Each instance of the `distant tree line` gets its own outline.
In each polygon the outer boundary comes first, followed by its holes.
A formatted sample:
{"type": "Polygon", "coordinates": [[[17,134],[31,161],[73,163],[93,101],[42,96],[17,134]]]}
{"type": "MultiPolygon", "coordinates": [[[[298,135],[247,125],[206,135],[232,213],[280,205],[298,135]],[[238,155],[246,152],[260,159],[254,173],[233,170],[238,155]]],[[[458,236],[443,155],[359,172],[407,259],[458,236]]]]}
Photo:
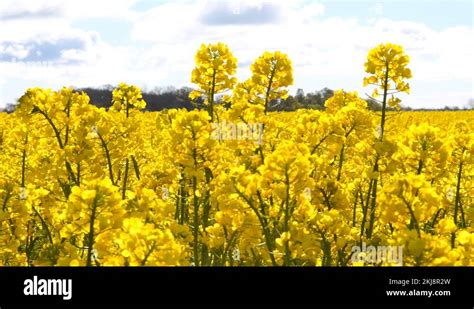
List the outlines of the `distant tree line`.
{"type": "MultiPolygon", "coordinates": [[[[193,89],[189,87],[176,88],[174,87],[166,87],[164,88],[156,88],[151,91],[142,91],[143,97],[147,103],[146,110],[151,111],[158,111],[166,109],[183,108],[190,110],[195,109],[197,105],[202,105],[202,102],[192,102],[189,98],[189,94],[193,89]]],[[[326,87],[318,91],[305,93],[303,89],[298,89],[295,95],[290,95],[286,100],[271,101],[269,109],[273,111],[292,111],[303,108],[308,109],[324,110],[324,104],[327,99],[333,96],[334,91],[326,87]]],[[[80,88],[76,91],[84,91],[90,98],[91,104],[100,107],[108,108],[111,106],[113,86],[108,85],[98,88],[80,88]]],[[[369,98],[365,99],[369,109],[376,111],[381,110],[381,105],[375,100],[369,98]]],[[[8,112],[14,112],[16,104],[7,104],[3,111],[8,112]]],[[[463,110],[462,108],[445,106],[443,110],[463,110]]],[[[474,109],[474,104],[471,100],[465,109],[474,109]]],[[[433,109],[423,108],[418,110],[422,110],[427,111],[440,109],[433,109]]],[[[402,107],[403,110],[415,110],[409,107],[402,107]]],[[[217,103],[221,101],[222,96],[216,98],[217,103]]]]}
{"type": "MultiPolygon", "coordinates": [[[[147,104],[146,110],[151,111],[157,111],[166,109],[181,108],[192,110],[203,102],[192,102],[189,98],[189,94],[194,89],[187,87],[178,88],[170,87],[165,88],[157,88],[151,91],[143,91],[143,97],[147,104]]],[[[323,110],[325,101],[334,95],[334,91],[328,88],[323,88],[322,90],[313,92],[304,93],[303,89],[298,89],[296,95],[291,95],[285,100],[272,101],[270,104],[270,110],[275,111],[293,111],[301,108],[323,110]]],[[[113,86],[105,86],[101,88],[82,88],[77,90],[86,92],[92,101],[90,103],[98,107],[103,107],[107,108],[111,106],[113,86]]],[[[369,108],[373,110],[381,110],[380,104],[370,99],[367,100],[369,108]]],[[[221,102],[222,96],[216,98],[216,102],[221,102]]]]}
{"type": "MultiPolygon", "coordinates": [[[[166,109],[183,108],[190,110],[194,109],[195,107],[189,98],[189,94],[193,89],[188,87],[184,87],[177,89],[173,87],[168,87],[164,88],[157,88],[151,91],[142,91],[143,98],[147,103],[146,110],[151,111],[157,111],[166,109]]],[[[112,92],[115,87],[107,85],[101,88],[81,88],[76,90],[86,92],[90,99],[90,103],[98,107],[109,108],[112,104],[112,92]]]]}

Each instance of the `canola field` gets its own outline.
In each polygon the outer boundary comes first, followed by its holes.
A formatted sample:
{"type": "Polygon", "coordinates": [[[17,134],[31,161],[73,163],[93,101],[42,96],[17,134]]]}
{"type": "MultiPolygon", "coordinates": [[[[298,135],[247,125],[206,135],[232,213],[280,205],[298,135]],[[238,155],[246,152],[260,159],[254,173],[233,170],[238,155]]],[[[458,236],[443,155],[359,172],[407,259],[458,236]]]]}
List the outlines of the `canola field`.
{"type": "Polygon", "coordinates": [[[25,266],[315,266],[397,265],[389,260],[353,260],[353,248],[364,246],[390,246],[402,248],[401,265],[474,265],[474,166],[474,111],[409,112],[396,110],[400,103],[396,93],[409,91],[409,59],[400,46],[385,43],[368,52],[364,82],[383,106],[383,112],[372,112],[356,92],[338,90],[326,103],[324,111],[300,109],[294,112],[270,112],[271,104],[285,98],[293,79],[290,59],[281,52],[266,52],[252,64],[249,80],[238,82],[235,77],[237,62],[228,47],[221,43],[200,46],[191,78],[197,89],[190,94],[198,108],[192,111],[182,109],[147,112],[139,88],[121,83],[113,93],[113,106],[108,110],[91,105],[86,94],[66,87],[57,91],[38,88],[27,89],[13,114],[0,113],[0,265],[25,266]],[[229,104],[219,104],[215,100],[217,94],[225,94],[222,100],[229,104]]]}

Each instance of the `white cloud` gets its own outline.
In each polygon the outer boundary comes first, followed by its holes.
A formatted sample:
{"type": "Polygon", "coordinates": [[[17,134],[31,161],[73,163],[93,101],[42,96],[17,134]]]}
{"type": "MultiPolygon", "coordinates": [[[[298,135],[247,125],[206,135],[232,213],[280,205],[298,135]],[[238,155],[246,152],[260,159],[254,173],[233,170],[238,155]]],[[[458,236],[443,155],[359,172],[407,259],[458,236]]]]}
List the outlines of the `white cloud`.
{"type": "Polygon", "coordinates": [[[45,18],[53,16],[57,16],[61,14],[61,2],[56,0],[45,1],[41,0],[33,1],[25,1],[21,0],[17,1],[8,0],[0,1],[0,18],[4,20],[10,20],[32,18],[45,18]]]}
{"type": "Polygon", "coordinates": [[[29,51],[26,47],[26,46],[19,44],[10,44],[12,45],[4,46],[0,45],[0,54],[4,57],[10,57],[19,59],[23,59],[28,56],[29,52],[29,51]]]}
{"type": "Polygon", "coordinates": [[[71,0],[67,1],[59,0],[2,0],[0,3],[0,18],[8,19],[48,18],[52,16],[68,18],[69,19],[86,18],[105,17],[128,18],[133,14],[130,9],[138,0],[71,0]]]}
{"type": "MultiPolygon", "coordinates": [[[[78,86],[94,86],[125,81],[149,87],[170,84],[177,86],[188,85],[195,53],[201,43],[222,41],[228,44],[239,61],[238,77],[244,79],[250,75],[249,66],[264,50],[280,50],[289,54],[294,66],[295,87],[310,91],[327,86],[349,90],[357,90],[362,94],[370,90],[362,88],[363,66],[368,50],[379,43],[388,41],[403,45],[411,59],[410,66],[413,72],[412,95],[404,97],[404,104],[415,106],[445,106],[447,99],[458,104],[464,104],[472,96],[472,89],[457,90],[447,94],[448,89],[425,86],[441,83],[472,84],[473,28],[464,26],[435,30],[422,23],[377,18],[369,21],[325,16],[324,5],[318,2],[298,1],[238,1],[204,1],[179,1],[165,2],[145,12],[137,12],[130,9],[136,1],[130,0],[108,1],[34,1],[21,1],[1,0],[0,15],[9,17],[0,20],[0,40],[0,61],[2,54],[14,55],[19,60],[39,52],[38,58],[44,57],[45,51],[32,48],[31,42],[54,44],[68,40],[84,42],[83,48],[61,48],[58,62],[48,67],[23,67],[18,63],[0,62],[0,69],[7,74],[2,87],[11,87],[8,80],[23,80],[30,83],[50,84],[57,88],[63,84],[72,84],[78,86]],[[114,17],[132,22],[131,38],[134,43],[121,47],[113,46],[102,41],[98,33],[72,27],[72,21],[91,17],[114,17]],[[228,16],[227,20],[213,16],[212,12],[228,16]],[[416,89],[421,80],[424,86],[416,89]]],[[[0,95],[0,104],[13,98],[0,95]]]]}

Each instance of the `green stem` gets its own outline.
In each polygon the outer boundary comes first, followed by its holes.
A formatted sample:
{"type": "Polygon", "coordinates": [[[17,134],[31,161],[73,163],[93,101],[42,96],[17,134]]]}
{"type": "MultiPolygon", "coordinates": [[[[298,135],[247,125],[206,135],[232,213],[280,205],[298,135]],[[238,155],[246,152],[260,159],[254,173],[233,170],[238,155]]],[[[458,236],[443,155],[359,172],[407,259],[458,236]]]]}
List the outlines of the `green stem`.
{"type": "Polygon", "coordinates": [[[145,266],[148,259],[151,254],[154,250],[156,246],[156,241],[153,241],[151,248],[149,249],[145,255],[145,256],[141,263],[141,266],[145,266]]]}
{"type": "Polygon", "coordinates": [[[28,141],[28,133],[25,138],[24,146],[22,154],[22,163],[21,180],[21,187],[25,187],[25,182],[26,164],[26,159],[27,155],[26,148],[28,141]]]}
{"type": "MultiPolygon", "coordinates": [[[[37,109],[39,113],[43,115],[52,128],[55,135],[60,148],[64,150],[64,145],[61,139],[60,133],[50,117],[42,110],[36,106],[37,109]]],[[[77,180],[75,176],[71,166],[69,162],[66,160],[65,164],[67,170],[69,174],[70,180],[76,184],[77,185],[78,185],[77,180]]]]}
{"type": "Polygon", "coordinates": [[[418,163],[417,174],[418,175],[420,175],[423,168],[423,160],[420,159],[418,163]]]}
{"type": "Polygon", "coordinates": [[[41,222],[42,226],[46,231],[47,233],[48,239],[52,245],[53,241],[52,236],[48,227],[45,221],[41,215],[40,214],[35,207],[32,207],[32,208],[35,213],[39,218],[41,222]]]}
{"type": "Polygon", "coordinates": [[[462,227],[465,227],[465,222],[463,209],[462,209],[460,192],[461,186],[461,181],[463,169],[463,161],[460,161],[457,177],[456,195],[455,199],[454,220],[454,221],[457,226],[458,222],[458,209],[461,209],[462,216],[461,217],[461,223],[462,227]]]}
{"type": "Polygon", "coordinates": [[[138,163],[133,155],[131,156],[134,169],[137,179],[140,180],[140,172],[139,168],[138,163]]]}
{"type": "Polygon", "coordinates": [[[402,195],[401,198],[407,207],[409,211],[411,218],[411,219],[414,224],[419,238],[421,238],[420,228],[418,222],[418,221],[415,216],[414,212],[411,206],[402,195]]]}
{"type": "Polygon", "coordinates": [[[265,105],[264,114],[267,115],[268,109],[269,98],[271,90],[272,84],[273,84],[273,80],[275,73],[276,69],[276,65],[274,65],[271,71],[269,79],[269,83],[268,83],[265,95],[265,105]]]}
{"type": "MultiPolygon", "coordinates": [[[[384,132],[385,131],[386,109],[388,91],[389,69],[389,64],[387,60],[386,65],[385,76],[383,100],[382,103],[382,110],[381,123],[380,127],[381,129],[380,142],[383,142],[384,132]]],[[[378,176],[373,181],[373,185],[371,199],[371,209],[369,227],[367,233],[367,237],[370,239],[372,235],[373,228],[375,221],[375,215],[376,205],[378,176]]],[[[379,169],[379,155],[377,154],[373,170],[374,173],[378,173],[379,169]]]]}
{"type": "Polygon", "coordinates": [[[101,142],[102,147],[104,150],[105,156],[106,156],[109,173],[109,177],[114,185],[115,185],[115,183],[113,173],[112,163],[110,155],[110,152],[107,144],[100,133],[97,133],[98,136],[101,142]]]}
{"type": "Polygon", "coordinates": [[[357,202],[358,198],[360,190],[361,189],[358,189],[355,194],[354,197],[353,211],[352,226],[355,227],[356,225],[356,218],[357,202]]]}
{"type": "MultiPolygon", "coordinates": [[[[277,266],[277,264],[273,254],[273,242],[269,230],[268,223],[265,217],[264,206],[265,205],[261,205],[261,209],[264,211],[262,215],[257,208],[253,203],[253,201],[246,197],[243,193],[238,190],[236,185],[233,182],[234,189],[242,199],[244,199],[251,209],[253,210],[259,221],[263,231],[265,243],[269,252],[269,255],[273,266],[277,266]]],[[[257,193],[261,204],[264,203],[258,190],[257,193]]]]}
{"type": "MultiPolygon", "coordinates": [[[[377,194],[377,189],[378,179],[376,178],[373,183],[373,188],[371,198],[370,218],[369,222],[369,226],[367,232],[367,237],[370,239],[372,235],[374,223],[375,223],[375,213],[377,194]]],[[[378,163],[375,170],[374,168],[374,171],[378,172],[378,163]]]]}
{"type": "Polygon", "coordinates": [[[259,214],[258,215],[261,222],[262,227],[263,227],[265,239],[267,244],[267,248],[268,248],[271,261],[273,265],[273,266],[277,266],[276,260],[275,260],[273,252],[274,248],[274,239],[271,235],[267,218],[267,215],[265,209],[265,204],[259,190],[257,190],[257,195],[259,200],[261,215],[255,207],[254,211],[259,214]]]}
{"type": "Polygon", "coordinates": [[[216,71],[214,68],[213,72],[211,88],[211,91],[209,95],[209,113],[211,117],[211,123],[214,119],[214,111],[213,107],[214,103],[215,87],[216,81],[216,71]]]}
{"type": "Polygon", "coordinates": [[[69,122],[71,107],[71,98],[70,96],[67,103],[66,114],[67,112],[67,117],[68,121],[66,125],[65,140],[64,145],[68,145],[67,144],[69,140],[69,130],[70,132],[69,122]]]}
{"type": "MultiPolygon", "coordinates": [[[[372,190],[373,183],[373,179],[371,179],[369,185],[369,187],[365,205],[364,204],[362,199],[361,204],[361,205],[363,213],[363,217],[362,218],[360,235],[361,237],[362,238],[364,234],[366,221],[367,220],[367,216],[369,205],[370,194],[372,190]]],[[[362,192],[361,195],[362,197],[362,192]]]]}
{"type": "Polygon", "coordinates": [[[129,165],[129,160],[128,158],[126,159],[125,172],[123,181],[122,194],[122,200],[125,200],[126,196],[127,184],[128,179],[129,165]]]}
{"type": "Polygon", "coordinates": [[[89,221],[89,231],[87,241],[87,259],[86,266],[92,266],[92,253],[94,242],[94,225],[96,217],[97,205],[97,194],[93,201],[92,206],[92,212],[89,221]]]}
{"type": "Polygon", "coordinates": [[[197,181],[196,176],[193,176],[192,180],[193,192],[194,215],[193,222],[193,242],[194,262],[195,266],[199,266],[199,250],[198,246],[199,226],[199,206],[198,199],[196,194],[197,188],[197,181]]]}
{"type": "MultiPolygon", "coordinates": [[[[289,209],[289,202],[290,188],[288,171],[289,170],[285,169],[285,184],[286,188],[285,207],[284,228],[284,231],[287,232],[289,231],[289,222],[290,218],[289,209]]],[[[289,266],[290,265],[291,255],[288,240],[285,240],[285,266],[289,266]]]]}
{"type": "Polygon", "coordinates": [[[338,168],[337,181],[340,181],[341,176],[342,172],[342,168],[344,159],[344,155],[345,145],[344,143],[341,148],[341,150],[339,156],[339,164],[338,168]]]}

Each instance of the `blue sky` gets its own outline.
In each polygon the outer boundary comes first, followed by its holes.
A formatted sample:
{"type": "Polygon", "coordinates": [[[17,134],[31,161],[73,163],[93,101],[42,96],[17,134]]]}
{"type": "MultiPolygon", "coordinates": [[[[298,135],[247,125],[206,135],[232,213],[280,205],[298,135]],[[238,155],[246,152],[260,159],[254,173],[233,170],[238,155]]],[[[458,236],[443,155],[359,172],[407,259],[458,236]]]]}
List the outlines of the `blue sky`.
{"type": "Polygon", "coordinates": [[[0,5],[0,99],[0,107],[13,102],[29,87],[37,86],[55,88],[66,86],[86,87],[110,84],[114,85],[122,81],[136,84],[148,90],[169,86],[193,86],[189,81],[195,52],[201,43],[221,41],[228,44],[239,61],[238,79],[245,79],[250,75],[249,66],[264,50],[280,50],[289,54],[294,66],[295,84],[290,91],[302,88],[308,92],[327,87],[334,89],[357,90],[361,96],[372,91],[362,87],[363,65],[368,50],[379,43],[388,41],[403,45],[410,58],[413,77],[410,81],[412,94],[402,96],[403,104],[412,107],[424,107],[465,106],[474,97],[472,68],[473,64],[473,1],[329,1],[278,1],[252,0],[232,1],[198,0],[194,1],[124,0],[107,1],[75,0],[66,1],[52,0],[1,0],[0,5]]]}

